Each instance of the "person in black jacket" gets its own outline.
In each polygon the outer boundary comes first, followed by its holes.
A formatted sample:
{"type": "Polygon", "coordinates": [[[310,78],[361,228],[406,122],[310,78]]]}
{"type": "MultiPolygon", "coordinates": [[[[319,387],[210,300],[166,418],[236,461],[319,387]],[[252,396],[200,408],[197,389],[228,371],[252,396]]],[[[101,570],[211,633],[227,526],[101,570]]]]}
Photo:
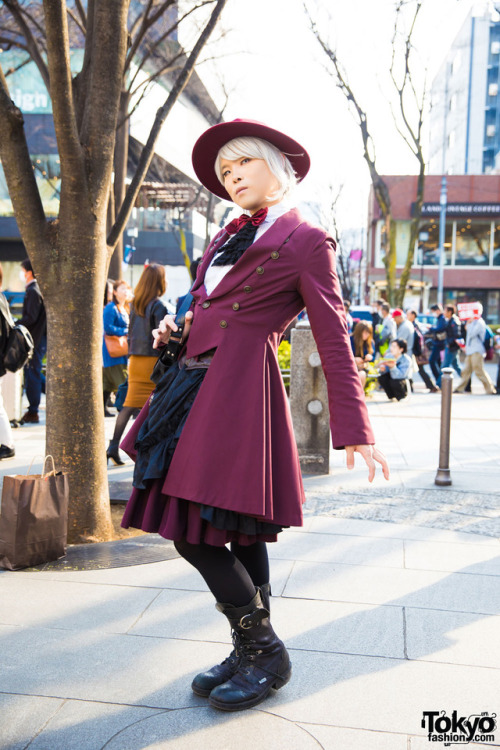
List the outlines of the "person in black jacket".
{"type": "Polygon", "coordinates": [[[431,356],[430,354],[429,364],[433,373],[437,387],[441,388],[441,354],[445,348],[447,321],[444,315],[442,305],[438,303],[429,308],[436,318],[436,324],[429,329],[426,335],[430,337],[432,341],[431,356]]]}
{"type": "MultiPolygon", "coordinates": [[[[0,380],[0,460],[13,457],[15,453],[12,431],[9,419],[3,403],[1,384],[0,380]]],[[[6,348],[8,335],[7,322],[10,317],[9,305],[3,293],[0,291],[0,351],[2,354],[2,360],[0,363],[0,377],[7,373],[3,364],[3,357],[6,348]]],[[[3,281],[3,270],[0,263],[0,289],[1,289],[3,281]]]]}
{"type": "Polygon", "coordinates": [[[123,465],[119,452],[119,442],[130,418],[137,415],[150,396],[155,386],[150,378],[158,357],[158,351],[153,348],[152,330],[157,328],[168,312],[160,298],[165,294],[167,283],[164,266],[153,263],[145,267],[134,292],[134,298],[132,302],[128,332],[128,390],[123,406],[117,417],[113,437],[109,444],[106,455],[116,465],[123,465]]]}
{"type": "Polygon", "coordinates": [[[42,296],[29,259],[25,259],[20,263],[24,276],[26,287],[22,316],[18,322],[26,327],[32,335],[34,343],[33,355],[28,365],[26,365],[24,371],[26,395],[29,403],[28,409],[21,419],[21,424],[28,423],[39,423],[38,411],[41,398],[43,377],[42,372],[42,361],[46,351],[46,314],[42,296]]]}

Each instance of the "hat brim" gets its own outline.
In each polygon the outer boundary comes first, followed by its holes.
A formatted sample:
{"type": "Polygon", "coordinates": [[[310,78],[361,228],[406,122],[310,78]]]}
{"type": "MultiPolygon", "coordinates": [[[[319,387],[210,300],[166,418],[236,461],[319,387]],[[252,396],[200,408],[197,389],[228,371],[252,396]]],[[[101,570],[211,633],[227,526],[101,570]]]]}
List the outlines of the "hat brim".
{"type": "Polygon", "coordinates": [[[243,137],[257,137],[268,141],[287,156],[295,172],[298,181],[302,180],[308,172],[310,167],[310,159],[308,153],[298,142],[286,135],[257,121],[237,119],[229,122],[220,123],[210,128],[202,134],[195,144],[192,155],[193,168],[199,180],[210,192],[225,200],[232,201],[230,196],[217,177],[215,170],[215,160],[220,149],[227,143],[233,139],[243,137]]]}

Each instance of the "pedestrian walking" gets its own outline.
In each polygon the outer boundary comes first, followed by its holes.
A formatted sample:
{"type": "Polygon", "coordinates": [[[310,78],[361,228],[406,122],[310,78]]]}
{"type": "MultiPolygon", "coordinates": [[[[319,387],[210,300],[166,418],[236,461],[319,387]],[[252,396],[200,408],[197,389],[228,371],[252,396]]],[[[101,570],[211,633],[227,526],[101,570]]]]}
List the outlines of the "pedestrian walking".
{"type": "Polygon", "coordinates": [[[407,320],[412,324],[414,328],[413,355],[419,375],[430,392],[434,393],[439,391],[439,389],[432,380],[424,367],[429,361],[424,335],[417,322],[418,312],[413,309],[407,311],[407,320]]]}
{"type": "MultiPolygon", "coordinates": [[[[116,280],[113,284],[113,299],[104,307],[103,318],[104,335],[119,337],[126,336],[128,332],[129,316],[127,309],[127,302],[129,294],[129,287],[124,281],[116,280]]],[[[104,415],[109,418],[115,415],[107,409],[109,396],[118,390],[119,386],[127,379],[127,357],[126,353],[119,356],[111,356],[103,336],[102,352],[103,356],[103,383],[104,415]]]]}
{"type": "Polygon", "coordinates": [[[395,399],[399,401],[407,397],[408,393],[408,385],[407,381],[411,378],[412,370],[411,360],[407,353],[407,343],[402,339],[397,339],[390,343],[390,353],[392,358],[380,363],[379,367],[381,374],[378,379],[381,386],[390,400],[395,399]]]}
{"type": "Polygon", "coordinates": [[[47,347],[46,326],[46,312],[42,296],[30,260],[26,259],[21,262],[21,274],[25,284],[25,294],[23,305],[22,316],[18,322],[26,327],[33,337],[34,347],[32,357],[24,369],[25,390],[29,405],[27,410],[20,420],[20,424],[31,423],[39,423],[39,407],[42,393],[45,388],[45,381],[42,371],[42,366],[47,347]]]}
{"type": "Polygon", "coordinates": [[[426,335],[432,340],[429,362],[437,386],[441,388],[441,357],[445,347],[445,341],[447,337],[446,328],[447,322],[444,316],[442,304],[436,304],[431,307],[431,311],[436,318],[436,322],[434,326],[430,327],[426,335]]]}
{"type": "MultiPolygon", "coordinates": [[[[216,196],[232,201],[246,212],[218,233],[205,253],[192,289],[193,301],[183,333],[184,349],[178,362],[168,369],[120,446],[136,459],[134,489],[121,523],[172,538],[178,552],[200,572],[215,597],[217,609],[227,617],[233,633],[234,651],[220,664],[194,678],[191,689],[218,709],[232,711],[254,706],[291,679],[290,655],[270,623],[270,587],[267,542],[276,542],[283,527],[301,526],[304,496],[298,455],[285,391],[276,356],[282,333],[305,305],[328,381],[333,448],[346,450],[347,465],[352,468],[356,451],[368,463],[371,482],[377,461],[388,479],[388,464],[376,447],[348,335],[345,314],[335,267],[334,240],[302,218],[298,210],[285,203],[292,187],[307,174],[310,159],[302,146],[284,134],[255,121],[237,120],[212,126],[198,139],[193,151],[193,167],[201,183],[216,196]]],[[[167,316],[155,333],[156,345],[166,344],[177,327],[172,316],[167,316]]]]}
{"type": "Polygon", "coordinates": [[[465,350],[466,356],[461,379],[456,388],[454,393],[460,393],[464,391],[473,373],[475,373],[478,378],[482,383],[487,394],[495,394],[496,390],[492,382],[484,368],[484,360],[486,353],[484,342],[486,334],[486,324],[482,316],[483,309],[481,304],[477,302],[477,315],[466,322],[466,343],[465,350]]]}
{"type": "Polygon", "coordinates": [[[153,340],[152,331],[158,327],[168,311],[160,298],[166,292],[166,279],[165,268],[161,265],[153,263],[145,267],[134,291],[134,298],[131,304],[130,318],[128,332],[128,386],[126,398],[116,420],[114,433],[107,450],[107,460],[111,459],[117,465],[123,464],[119,454],[119,443],[130,418],[137,415],[148,399],[154,387],[150,377],[158,357],[158,350],[153,349],[153,340]]]}
{"type": "Polygon", "coordinates": [[[390,312],[390,304],[383,302],[380,308],[380,315],[383,321],[377,325],[377,331],[378,351],[382,357],[388,351],[390,343],[396,338],[397,332],[396,324],[392,318],[390,312]]]}
{"type": "Polygon", "coordinates": [[[348,330],[349,335],[353,334],[353,329],[354,323],[353,319],[350,313],[351,302],[348,300],[344,300],[344,307],[346,315],[346,319],[348,330]]]}
{"type": "Polygon", "coordinates": [[[444,307],[444,316],[446,320],[446,334],[443,367],[452,367],[460,378],[461,375],[461,368],[458,361],[460,346],[458,342],[462,337],[461,328],[461,323],[456,313],[455,305],[449,304],[444,307]]]}

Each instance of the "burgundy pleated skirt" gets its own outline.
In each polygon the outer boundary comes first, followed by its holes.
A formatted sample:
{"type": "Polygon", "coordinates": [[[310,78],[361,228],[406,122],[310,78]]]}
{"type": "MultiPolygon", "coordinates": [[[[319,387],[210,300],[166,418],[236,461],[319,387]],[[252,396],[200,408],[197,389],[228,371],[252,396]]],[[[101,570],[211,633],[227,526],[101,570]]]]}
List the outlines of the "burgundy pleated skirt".
{"type": "Polygon", "coordinates": [[[239,513],[213,508],[204,504],[200,497],[200,503],[164,494],[163,488],[170,463],[185,422],[206,373],[206,369],[189,370],[183,365],[174,364],[160,382],[122,442],[120,447],[136,462],[134,473],[134,488],[125,510],[121,525],[125,528],[131,527],[158,534],[167,539],[175,541],[185,540],[192,544],[206,543],[215,546],[224,546],[232,541],[246,546],[258,541],[275,542],[281,526],[239,513]]]}

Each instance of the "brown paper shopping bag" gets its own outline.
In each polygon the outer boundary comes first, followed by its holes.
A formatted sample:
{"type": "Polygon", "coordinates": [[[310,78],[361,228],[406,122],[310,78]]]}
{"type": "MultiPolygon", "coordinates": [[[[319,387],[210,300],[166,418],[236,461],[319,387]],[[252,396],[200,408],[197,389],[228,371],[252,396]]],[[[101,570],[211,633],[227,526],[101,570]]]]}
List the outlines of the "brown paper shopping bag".
{"type": "Polygon", "coordinates": [[[27,475],[8,475],[4,477],[0,514],[0,567],[12,570],[33,566],[58,559],[66,555],[68,502],[69,496],[68,475],[61,472],[56,473],[52,456],[47,455],[41,475],[30,475],[31,465],[27,475]],[[45,473],[45,466],[48,459],[52,459],[52,471],[45,473]]]}

